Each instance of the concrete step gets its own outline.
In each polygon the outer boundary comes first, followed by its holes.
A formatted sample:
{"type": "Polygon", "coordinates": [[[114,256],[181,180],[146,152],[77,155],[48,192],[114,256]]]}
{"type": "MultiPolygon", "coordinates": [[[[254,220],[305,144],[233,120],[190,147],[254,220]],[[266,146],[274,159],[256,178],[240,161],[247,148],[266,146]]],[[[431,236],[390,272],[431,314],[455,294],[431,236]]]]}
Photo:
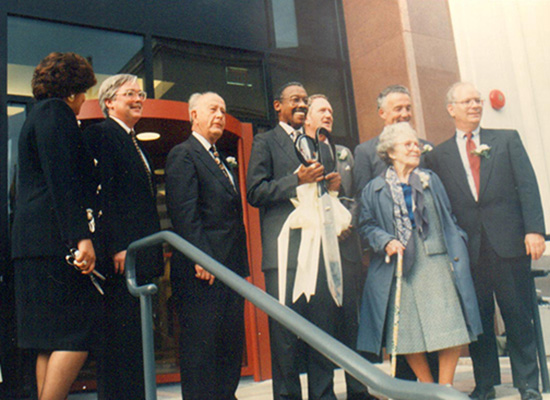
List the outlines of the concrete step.
{"type": "MultiPolygon", "coordinates": [[[[241,379],[236,395],[239,400],[272,400],[271,380],[256,382],[250,377],[245,377],[241,379]]],[[[496,387],[496,398],[502,400],[520,400],[520,396],[518,392],[512,385],[512,378],[509,358],[501,356],[500,360],[502,381],[502,385],[496,387]]],[[[458,390],[466,394],[471,392],[475,387],[471,362],[470,358],[464,357],[459,360],[456,372],[454,387],[458,390]]],[[[157,390],[157,394],[158,400],[178,400],[182,399],[179,384],[171,384],[167,385],[160,385],[157,390]]],[[[335,390],[338,400],[346,400],[344,375],[343,371],[340,369],[335,371],[335,390]]],[[[70,394],[68,400],[97,400],[97,394],[95,393],[70,394]]],[[[302,377],[303,399],[307,400],[307,378],[304,374],[302,377]]],[[[386,362],[377,366],[389,374],[390,368],[389,363],[386,362]]],[[[543,394],[543,399],[550,400],[550,394],[543,394]]]]}

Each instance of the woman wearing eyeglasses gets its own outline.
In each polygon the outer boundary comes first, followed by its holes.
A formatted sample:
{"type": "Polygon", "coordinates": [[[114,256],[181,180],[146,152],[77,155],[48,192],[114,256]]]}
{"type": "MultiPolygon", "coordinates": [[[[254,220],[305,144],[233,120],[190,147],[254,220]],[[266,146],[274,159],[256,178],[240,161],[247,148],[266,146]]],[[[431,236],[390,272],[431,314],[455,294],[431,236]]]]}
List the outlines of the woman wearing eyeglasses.
{"type": "Polygon", "coordinates": [[[94,186],[92,182],[93,162],[84,149],[82,136],[76,117],[85,99],[85,92],[96,83],[93,70],[87,60],[75,53],[51,53],[40,62],[34,72],[31,85],[36,102],[24,123],[19,139],[15,208],[12,230],[12,254],[15,272],[18,341],[19,347],[37,350],[36,375],[39,400],[64,400],[85,360],[94,337],[95,311],[99,309],[99,294],[88,278],[95,268],[95,255],[86,208],[93,208],[94,186]],[[73,265],[68,265],[66,258],[71,252],[75,256],[69,259],[73,265]]]}
{"type": "Polygon", "coordinates": [[[358,343],[358,350],[379,354],[385,345],[387,351],[397,354],[404,355],[420,382],[434,382],[426,357],[426,352],[439,352],[439,384],[451,385],[462,346],[476,340],[482,329],[474,288],[470,273],[465,233],[457,226],[450,209],[450,204],[440,179],[432,171],[418,168],[421,152],[420,145],[415,132],[406,121],[385,127],[376,150],[388,166],[384,173],[371,181],[361,192],[358,231],[361,237],[372,248],[373,253],[362,297],[358,343]],[[403,275],[398,296],[396,272],[397,253],[403,254],[403,275]],[[394,321],[397,317],[396,308],[400,308],[396,341],[394,321]]]}

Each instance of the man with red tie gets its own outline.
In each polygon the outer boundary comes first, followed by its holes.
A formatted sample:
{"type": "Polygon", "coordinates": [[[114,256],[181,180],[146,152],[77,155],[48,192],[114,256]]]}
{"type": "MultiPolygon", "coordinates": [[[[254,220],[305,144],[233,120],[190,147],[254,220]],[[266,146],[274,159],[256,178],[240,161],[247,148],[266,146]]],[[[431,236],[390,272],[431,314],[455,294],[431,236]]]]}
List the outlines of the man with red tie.
{"type": "Polygon", "coordinates": [[[470,398],[483,400],[495,398],[494,386],[500,384],[500,374],[494,327],[494,297],[497,301],[505,324],[509,351],[512,364],[514,386],[519,389],[522,400],[536,400],[542,398],[538,389],[538,370],[534,330],[530,302],[530,261],[540,258],[545,249],[543,212],[535,174],[517,131],[479,128],[484,104],[479,91],[470,83],[459,82],[452,86],[447,95],[447,110],[455,122],[456,130],[454,135],[427,155],[427,165],[438,174],[444,184],[459,224],[467,233],[469,238],[468,247],[472,272],[480,309],[484,332],[477,341],[470,344],[470,352],[473,362],[476,387],[470,398]]]}

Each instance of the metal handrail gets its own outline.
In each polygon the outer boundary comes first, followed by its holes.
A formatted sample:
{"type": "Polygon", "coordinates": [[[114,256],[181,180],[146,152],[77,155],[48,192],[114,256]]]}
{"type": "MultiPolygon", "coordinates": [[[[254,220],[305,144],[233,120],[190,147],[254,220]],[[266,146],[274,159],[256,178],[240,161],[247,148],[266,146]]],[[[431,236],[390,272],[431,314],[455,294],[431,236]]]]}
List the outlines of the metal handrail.
{"type": "Polygon", "coordinates": [[[136,281],[135,262],[137,250],[166,242],[211,273],[218,279],[283,325],[333,362],[342,368],[364,385],[377,392],[396,400],[425,400],[430,399],[439,400],[467,400],[468,396],[452,388],[431,383],[420,383],[392,378],[366,360],[361,356],[292,310],[282,305],[275,299],[230,270],[173,232],[163,231],[134,242],[128,247],[125,265],[127,285],[131,294],[140,298],[141,308],[146,400],[157,400],[153,336],[151,295],[157,292],[157,287],[153,284],[138,286],[136,281]]]}

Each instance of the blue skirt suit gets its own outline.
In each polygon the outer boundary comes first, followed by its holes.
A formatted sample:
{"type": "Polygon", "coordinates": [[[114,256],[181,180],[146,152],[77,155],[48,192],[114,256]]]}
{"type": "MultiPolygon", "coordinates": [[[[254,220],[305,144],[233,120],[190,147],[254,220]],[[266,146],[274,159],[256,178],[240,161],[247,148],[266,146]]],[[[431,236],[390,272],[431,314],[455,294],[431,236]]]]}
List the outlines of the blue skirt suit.
{"type": "MultiPolygon", "coordinates": [[[[440,180],[432,171],[421,169],[422,172],[429,175],[429,187],[425,193],[427,204],[433,199],[433,209],[429,212],[431,219],[440,224],[440,229],[430,221],[430,229],[435,237],[416,240],[416,245],[422,244],[424,249],[415,261],[425,264],[426,254],[437,255],[435,265],[446,285],[452,282],[453,292],[458,301],[451,300],[455,305],[459,304],[460,308],[453,310],[456,318],[456,312],[465,325],[466,331],[462,330],[455,344],[444,340],[428,338],[429,343],[424,342],[428,335],[420,334],[422,341],[417,340],[419,324],[428,322],[418,314],[426,315],[422,310],[428,301],[447,301],[437,296],[447,296],[447,293],[430,293],[430,286],[424,288],[413,281],[417,279],[414,264],[409,272],[409,282],[404,283],[401,314],[404,324],[400,326],[401,353],[428,351],[435,350],[444,346],[455,345],[475,339],[482,331],[478,307],[470,271],[468,253],[466,247],[466,235],[456,224],[451,212],[449,201],[440,180]],[[417,302],[413,299],[420,294],[427,297],[417,302]],[[416,332],[402,332],[415,328],[416,332]],[[410,335],[410,339],[406,339],[404,335],[410,335]],[[417,313],[416,317],[412,316],[413,311],[417,313]]],[[[379,354],[386,344],[387,334],[391,337],[392,307],[394,296],[396,257],[392,257],[389,264],[385,262],[385,246],[391,240],[397,238],[394,226],[393,201],[389,186],[383,177],[379,176],[371,181],[361,192],[358,225],[358,231],[364,243],[372,247],[373,253],[362,295],[357,346],[359,350],[379,354]]],[[[448,310],[440,310],[432,321],[448,310]]],[[[426,326],[431,329],[437,328],[429,322],[426,326]]],[[[420,271],[424,276],[426,271],[420,271]]],[[[456,324],[452,321],[450,327],[456,324]]]]}

